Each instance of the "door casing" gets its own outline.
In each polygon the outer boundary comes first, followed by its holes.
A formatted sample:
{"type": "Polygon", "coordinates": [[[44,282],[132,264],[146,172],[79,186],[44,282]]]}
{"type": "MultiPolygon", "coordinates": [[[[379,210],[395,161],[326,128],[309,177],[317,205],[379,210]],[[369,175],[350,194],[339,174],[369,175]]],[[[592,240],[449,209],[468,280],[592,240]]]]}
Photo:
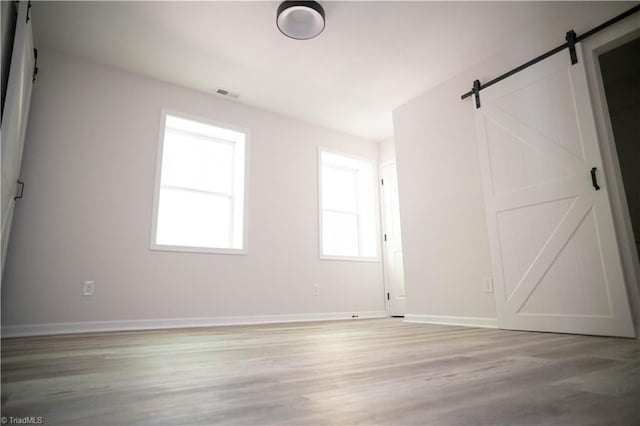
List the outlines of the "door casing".
{"type": "Polygon", "coordinates": [[[629,301],[637,337],[640,338],[640,262],[636,246],[614,137],[599,62],[599,56],[624,44],[633,39],[640,37],[640,14],[636,14],[598,33],[583,41],[583,54],[598,139],[602,156],[603,170],[609,193],[614,225],[620,253],[629,301]]]}
{"type": "MultiPolygon", "coordinates": [[[[384,285],[384,295],[385,309],[387,316],[399,316],[400,313],[392,309],[391,303],[387,296],[388,294],[395,297],[395,291],[391,275],[388,264],[390,254],[388,246],[384,239],[384,235],[389,233],[386,227],[386,203],[390,202],[385,196],[385,191],[383,186],[380,186],[380,194],[381,226],[383,239],[382,244],[383,277],[384,285]]],[[[389,166],[396,165],[395,159],[379,164],[379,176],[381,180],[384,176],[384,169],[389,166]]],[[[405,295],[404,303],[403,316],[406,314],[406,297],[405,295]]],[[[402,272],[404,275],[404,270],[402,272]]]]}

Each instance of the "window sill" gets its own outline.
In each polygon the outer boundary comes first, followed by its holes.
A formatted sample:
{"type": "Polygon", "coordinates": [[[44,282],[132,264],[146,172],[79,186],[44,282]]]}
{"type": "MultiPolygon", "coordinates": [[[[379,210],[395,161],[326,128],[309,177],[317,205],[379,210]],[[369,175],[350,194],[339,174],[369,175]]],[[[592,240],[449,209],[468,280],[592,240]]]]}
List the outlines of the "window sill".
{"type": "Polygon", "coordinates": [[[163,251],[180,252],[191,253],[214,254],[239,255],[248,255],[248,249],[235,249],[215,248],[199,247],[177,246],[151,244],[150,250],[155,251],[163,251]]]}

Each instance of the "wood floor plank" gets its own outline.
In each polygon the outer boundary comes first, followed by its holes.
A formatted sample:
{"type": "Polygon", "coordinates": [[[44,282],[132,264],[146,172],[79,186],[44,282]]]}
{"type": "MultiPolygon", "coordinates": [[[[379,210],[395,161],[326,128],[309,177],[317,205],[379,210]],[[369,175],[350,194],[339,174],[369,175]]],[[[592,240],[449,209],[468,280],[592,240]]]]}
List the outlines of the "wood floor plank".
{"type": "Polygon", "coordinates": [[[386,319],[108,333],[2,339],[2,416],[43,416],[47,425],[465,425],[640,425],[640,344],[637,340],[402,323],[401,319],[386,319]]]}

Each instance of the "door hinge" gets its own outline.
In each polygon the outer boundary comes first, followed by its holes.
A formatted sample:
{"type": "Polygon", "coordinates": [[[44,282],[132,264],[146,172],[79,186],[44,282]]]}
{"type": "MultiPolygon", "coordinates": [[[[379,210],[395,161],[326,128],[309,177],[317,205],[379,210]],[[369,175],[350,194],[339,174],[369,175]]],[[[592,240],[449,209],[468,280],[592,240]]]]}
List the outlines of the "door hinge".
{"type": "Polygon", "coordinates": [[[384,240],[386,243],[387,239],[387,234],[384,234],[384,240]]]}
{"type": "Polygon", "coordinates": [[[383,187],[384,183],[384,179],[381,179],[381,184],[383,187]]]}
{"type": "Polygon", "coordinates": [[[387,300],[390,300],[390,294],[391,293],[387,292],[387,300]]]}

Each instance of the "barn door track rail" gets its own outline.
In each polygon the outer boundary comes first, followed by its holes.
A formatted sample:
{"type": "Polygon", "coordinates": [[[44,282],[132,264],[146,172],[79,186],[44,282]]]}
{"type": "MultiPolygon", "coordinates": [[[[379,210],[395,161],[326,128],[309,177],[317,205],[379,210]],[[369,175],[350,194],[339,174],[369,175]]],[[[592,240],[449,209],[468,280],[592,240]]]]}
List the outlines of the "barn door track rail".
{"type": "Polygon", "coordinates": [[[634,7],[578,36],[573,29],[567,32],[565,38],[565,43],[493,79],[485,83],[480,83],[479,79],[473,82],[472,90],[460,96],[462,100],[474,95],[475,99],[476,108],[480,108],[480,91],[497,83],[547,58],[567,48],[569,52],[572,66],[578,62],[575,48],[575,44],[618,22],[639,11],[640,11],[640,3],[634,7]]]}

